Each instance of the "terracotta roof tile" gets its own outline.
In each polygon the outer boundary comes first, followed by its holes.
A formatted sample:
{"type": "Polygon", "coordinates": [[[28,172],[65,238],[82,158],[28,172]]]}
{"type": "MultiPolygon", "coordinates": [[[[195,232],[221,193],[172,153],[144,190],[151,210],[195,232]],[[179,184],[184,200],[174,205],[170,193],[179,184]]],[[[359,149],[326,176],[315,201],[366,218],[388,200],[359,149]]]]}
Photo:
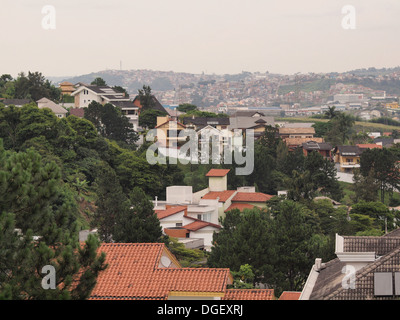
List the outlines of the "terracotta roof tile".
{"type": "Polygon", "coordinates": [[[127,244],[102,244],[98,251],[105,252],[108,268],[99,274],[96,285],[91,294],[90,300],[143,299],[158,300],[163,299],[167,299],[169,294],[174,291],[180,292],[215,293],[224,294],[226,291],[226,285],[232,283],[232,278],[228,269],[212,268],[181,268],[179,264],[170,252],[166,248],[164,244],[152,244],[131,243],[127,244]],[[167,255],[175,265],[173,267],[163,268],[159,267],[162,255],[167,255]]]}
{"type": "Polygon", "coordinates": [[[274,291],[273,289],[228,289],[227,292],[223,298],[223,300],[275,300],[274,291]]]}
{"type": "Polygon", "coordinates": [[[211,169],[206,175],[206,177],[222,177],[226,176],[229,172],[231,170],[227,169],[211,169]]]}
{"type": "Polygon", "coordinates": [[[284,291],[279,298],[279,300],[299,300],[301,293],[301,292],[284,291]]]}
{"type": "Polygon", "coordinates": [[[239,209],[241,212],[245,209],[252,209],[256,206],[250,204],[244,203],[232,203],[229,208],[224,211],[227,212],[235,209],[239,209]]]}
{"type": "Polygon", "coordinates": [[[371,149],[376,148],[381,149],[383,148],[382,145],[374,144],[358,144],[355,146],[357,146],[361,149],[371,149]]]}
{"type": "Polygon", "coordinates": [[[201,198],[203,199],[215,199],[219,198],[219,202],[225,202],[237,192],[234,190],[225,190],[227,191],[216,192],[218,191],[213,191],[208,193],[201,198]]]}
{"type": "Polygon", "coordinates": [[[233,197],[232,202],[265,202],[273,198],[273,196],[268,194],[253,192],[239,192],[233,197]]]}
{"type": "Polygon", "coordinates": [[[164,210],[155,210],[155,212],[157,215],[158,219],[162,219],[170,216],[175,214],[186,210],[188,208],[185,206],[178,206],[174,207],[167,208],[164,210]]]}
{"type": "Polygon", "coordinates": [[[184,226],[182,227],[190,231],[196,231],[203,228],[211,226],[212,227],[220,229],[221,227],[222,226],[218,225],[208,222],[196,219],[195,220],[194,222],[184,226]]]}

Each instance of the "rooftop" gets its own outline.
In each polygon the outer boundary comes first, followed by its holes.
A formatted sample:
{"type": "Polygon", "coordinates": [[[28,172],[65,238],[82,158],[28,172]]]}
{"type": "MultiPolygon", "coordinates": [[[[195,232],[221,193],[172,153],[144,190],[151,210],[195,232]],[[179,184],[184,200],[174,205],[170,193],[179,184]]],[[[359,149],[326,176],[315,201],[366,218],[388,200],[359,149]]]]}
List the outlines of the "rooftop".
{"type": "Polygon", "coordinates": [[[239,192],[233,197],[232,202],[265,202],[271,199],[274,196],[266,194],[255,192],[239,192]]]}
{"type": "Polygon", "coordinates": [[[226,286],[233,282],[229,269],[215,268],[181,268],[176,259],[162,243],[122,243],[114,244],[107,243],[100,246],[99,251],[106,253],[106,263],[109,267],[100,273],[97,279],[97,283],[91,294],[90,300],[166,300],[171,295],[188,295],[223,296],[226,292],[226,286]]]}
{"type": "Polygon", "coordinates": [[[225,202],[237,192],[234,190],[227,190],[225,191],[213,191],[208,193],[201,198],[204,199],[215,199],[219,198],[219,202],[225,202]]]}
{"type": "Polygon", "coordinates": [[[230,171],[230,169],[211,169],[206,175],[206,177],[223,177],[227,175],[230,171]]]}

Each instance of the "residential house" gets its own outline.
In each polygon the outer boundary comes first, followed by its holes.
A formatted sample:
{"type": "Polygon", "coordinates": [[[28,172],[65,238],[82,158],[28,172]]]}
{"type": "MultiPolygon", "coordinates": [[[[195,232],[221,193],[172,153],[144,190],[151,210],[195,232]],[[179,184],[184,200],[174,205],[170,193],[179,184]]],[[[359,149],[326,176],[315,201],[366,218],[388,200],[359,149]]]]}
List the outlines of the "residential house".
{"type": "Polygon", "coordinates": [[[125,94],[117,92],[115,90],[108,86],[85,85],[81,85],[70,95],[75,97],[75,108],[83,108],[88,107],[91,102],[95,101],[101,104],[112,103],[116,101],[118,102],[123,101],[130,101],[129,97],[125,97],[125,94]]]}
{"type": "Polygon", "coordinates": [[[58,118],[65,118],[68,113],[68,111],[64,108],[58,104],[57,104],[50,100],[46,98],[43,98],[37,101],[38,108],[43,109],[43,108],[47,108],[51,110],[58,118]]]}
{"type": "Polygon", "coordinates": [[[275,300],[274,289],[228,289],[229,285],[233,284],[233,276],[228,268],[183,268],[173,254],[166,248],[165,244],[157,243],[104,243],[99,247],[98,252],[104,252],[106,256],[105,262],[108,266],[105,270],[99,273],[95,286],[90,295],[89,300],[275,300]]]}
{"type": "Polygon", "coordinates": [[[266,208],[267,206],[266,201],[270,200],[273,196],[267,194],[256,192],[254,187],[240,187],[236,190],[228,190],[227,185],[227,176],[230,170],[226,169],[212,169],[206,174],[209,179],[209,187],[201,191],[203,193],[201,197],[203,199],[216,199],[220,204],[219,213],[219,217],[225,217],[226,213],[235,208],[243,209],[256,207],[261,208],[266,208]]]}
{"type": "Polygon", "coordinates": [[[89,300],[206,300],[221,300],[227,292],[227,285],[232,284],[233,279],[229,269],[205,268],[183,268],[173,254],[166,248],[165,244],[135,243],[106,243],[101,245],[98,251],[106,254],[107,269],[99,273],[96,284],[90,296],[89,300]]]}
{"type": "Polygon", "coordinates": [[[178,148],[180,143],[186,142],[186,137],[179,137],[181,131],[186,129],[185,125],[172,119],[168,116],[164,117],[157,117],[157,125],[155,128],[157,131],[157,138],[160,143],[160,147],[178,148]]]}
{"type": "Polygon", "coordinates": [[[285,143],[288,146],[289,150],[293,150],[297,148],[302,147],[303,143],[308,143],[309,141],[313,141],[316,143],[322,143],[324,142],[323,138],[314,137],[315,133],[315,129],[307,124],[303,125],[305,126],[301,125],[286,125],[279,128],[279,136],[285,143]]]}
{"type": "Polygon", "coordinates": [[[324,142],[308,141],[309,142],[302,143],[303,154],[307,157],[310,153],[315,151],[322,155],[325,159],[330,159],[332,158],[332,154],[331,149],[332,151],[332,146],[329,144],[324,142]]]}
{"type": "Polygon", "coordinates": [[[108,86],[98,86],[92,85],[78,84],[76,90],[70,95],[75,97],[75,108],[83,108],[88,107],[91,102],[95,101],[103,105],[108,103],[113,105],[121,110],[124,115],[128,118],[130,123],[132,124],[135,131],[138,131],[139,125],[139,108],[131,101],[129,97],[125,96],[125,93],[116,92],[114,89],[108,86]]]}
{"type": "Polygon", "coordinates": [[[354,168],[360,168],[360,158],[363,151],[357,146],[338,146],[333,149],[334,160],[337,164],[340,172],[348,173],[352,173],[354,168]]]}
{"type": "Polygon", "coordinates": [[[228,190],[227,185],[227,176],[230,170],[226,169],[211,169],[206,175],[209,180],[209,187],[194,193],[191,186],[175,186],[167,187],[166,194],[166,201],[159,201],[158,198],[154,201],[154,209],[159,219],[164,233],[177,238],[188,247],[196,247],[210,250],[212,246],[213,234],[220,231],[220,218],[225,216],[230,210],[236,209],[243,210],[246,208],[258,208],[262,209],[267,207],[266,202],[274,196],[256,192],[254,187],[242,187],[235,190],[228,190]]]}
{"type": "Polygon", "coordinates": [[[285,140],[289,138],[305,139],[312,140],[314,137],[315,133],[315,129],[312,127],[288,127],[284,126],[286,127],[280,127],[279,130],[279,135],[282,140],[285,140]]]}
{"type": "Polygon", "coordinates": [[[381,237],[365,236],[342,236],[336,235],[336,241],[335,250],[336,258],[330,261],[324,263],[318,257],[312,267],[305,285],[300,296],[299,300],[398,300],[400,297],[400,229],[397,229],[381,237]]]}

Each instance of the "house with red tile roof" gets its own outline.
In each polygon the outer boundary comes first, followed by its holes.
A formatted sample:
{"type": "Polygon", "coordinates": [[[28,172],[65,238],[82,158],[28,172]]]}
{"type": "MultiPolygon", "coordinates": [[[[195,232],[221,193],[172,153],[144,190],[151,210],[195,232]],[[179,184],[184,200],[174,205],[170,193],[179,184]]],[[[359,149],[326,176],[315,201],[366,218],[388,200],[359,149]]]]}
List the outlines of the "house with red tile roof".
{"type": "Polygon", "coordinates": [[[176,237],[186,244],[188,244],[188,239],[192,239],[196,244],[207,250],[211,250],[214,232],[219,232],[220,227],[220,218],[225,216],[230,210],[237,209],[241,211],[245,209],[260,208],[267,208],[266,202],[274,196],[254,191],[256,187],[241,187],[236,190],[228,190],[227,185],[227,177],[230,169],[211,169],[206,175],[209,180],[209,187],[196,193],[192,192],[193,188],[190,186],[175,186],[167,187],[166,196],[166,201],[159,201],[157,198],[154,202],[154,209],[160,221],[164,233],[172,237],[176,237]]]}
{"type": "Polygon", "coordinates": [[[227,291],[227,285],[232,284],[232,276],[229,269],[205,268],[183,268],[164,244],[140,243],[107,243],[100,246],[99,251],[106,254],[107,269],[99,274],[96,285],[91,293],[90,300],[171,300],[190,299],[219,300],[224,297],[227,291]]]}
{"type": "Polygon", "coordinates": [[[99,246],[98,252],[105,252],[107,268],[99,274],[96,284],[90,295],[90,300],[274,300],[274,289],[228,289],[228,286],[233,284],[233,278],[229,268],[183,268],[173,254],[161,243],[106,243],[99,246]]]}

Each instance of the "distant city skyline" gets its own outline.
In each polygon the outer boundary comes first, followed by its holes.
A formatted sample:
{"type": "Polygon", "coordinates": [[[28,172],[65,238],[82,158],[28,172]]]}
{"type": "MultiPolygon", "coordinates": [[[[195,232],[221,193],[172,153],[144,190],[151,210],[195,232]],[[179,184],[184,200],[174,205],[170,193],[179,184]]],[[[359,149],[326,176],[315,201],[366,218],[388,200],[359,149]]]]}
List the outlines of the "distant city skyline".
{"type": "Polygon", "coordinates": [[[202,74],[235,74],[244,71],[277,73],[281,74],[342,72],[363,68],[392,68],[400,65],[398,33],[400,29],[400,6],[397,0],[353,0],[349,1],[315,0],[300,1],[292,0],[271,1],[251,0],[245,2],[237,0],[205,0],[201,1],[165,0],[132,1],[126,0],[99,0],[89,3],[76,0],[63,1],[35,0],[3,0],[0,15],[3,27],[0,33],[3,44],[2,57],[0,61],[0,71],[15,76],[20,72],[39,71],[48,77],[71,77],[109,69],[117,69],[130,70],[144,69],[202,74]],[[349,5],[355,8],[355,29],[346,30],[341,26],[346,14],[342,14],[342,7],[349,5]],[[47,30],[43,27],[51,12],[42,9],[48,6],[54,8],[55,29],[47,30]]]}

